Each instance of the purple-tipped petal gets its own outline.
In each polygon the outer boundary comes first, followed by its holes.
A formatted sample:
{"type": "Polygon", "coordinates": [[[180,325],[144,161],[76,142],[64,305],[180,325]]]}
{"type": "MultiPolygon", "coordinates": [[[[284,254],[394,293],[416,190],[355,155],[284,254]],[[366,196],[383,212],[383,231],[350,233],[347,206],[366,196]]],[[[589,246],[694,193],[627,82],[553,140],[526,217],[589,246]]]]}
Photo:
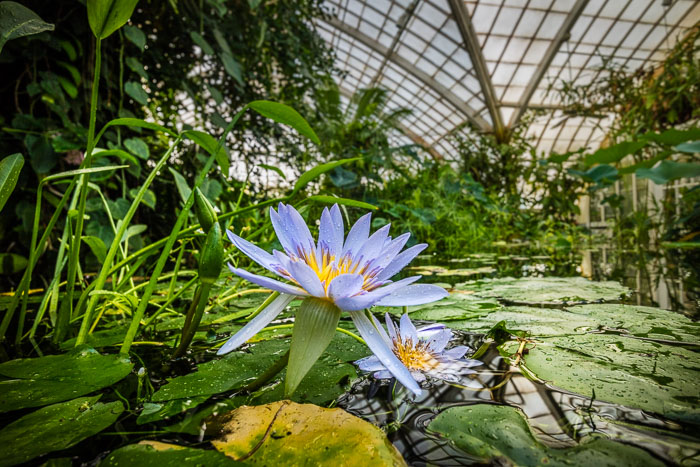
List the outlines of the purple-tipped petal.
{"type": "Polygon", "coordinates": [[[453,337],[453,333],[448,329],[443,329],[432,336],[428,341],[429,346],[434,352],[439,353],[443,352],[446,346],[453,337]]]}
{"type": "MultiPolygon", "coordinates": [[[[292,233],[290,229],[286,224],[285,220],[271,207],[269,211],[270,219],[278,239],[284,249],[288,253],[295,253],[294,248],[295,244],[292,237],[292,233]]],[[[282,213],[284,204],[280,203],[278,208],[282,213]]]]}
{"type": "Polygon", "coordinates": [[[368,262],[374,260],[380,253],[390,230],[390,224],[387,224],[379,229],[369,237],[357,251],[355,257],[364,259],[364,262],[368,262]]]}
{"type": "Polygon", "coordinates": [[[417,329],[418,334],[421,339],[429,339],[438,332],[444,330],[446,325],[439,323],[434,323],[429,325],[423,326],[417,329]]]}
{"type": "Polygon", "coordinates": [[[354,362],[360,370],[370,372],[376,371],[385,370],[385,365],[374,355],[372,355],[361,359],[354,362]]]}
{"type": "Polygon", "coordinates": [[[330,211],[325,207],[321,217],[319,231],[319,238],[318,242],[319,246],[326,245],[331,256],[337,257],[341,254],[343,243],[343,230],[342,217],[336,203],[330,211]]]}
{"type": "Polygon", "coordinates": [[[345,241],[342,252],[342,256],[349,252],[352,254],[358,251],[359,249],[368,239],[371,221],[371,213],[368,213],[360,218],[351,228],[345,241]]]}
{"type": "Polygon", "coordinates": [[[411,234],[407,233],[398,237],[384,246],[381,251],[376,256],[369,269],[379,268],[383,269],[394,260],[407,241],[411,234]]]}
{"type": "Polygon", "coordinates": [[[315,271],[303,261],[291,261],[289,264],[289,272],[297,283],[309,294],[316,297],[326,297],[325,290],[315,271]]]}
{"type": "Polygon", "coordinates": [[[419,383],[420,383],[426,380],[426,377],[422,372],[418,371],[411,371],[411,374],[414,379],[419,383]]]}
{"type": "Polygon", "coordinates": [[[347,311],[354,311],[368,308],[377,303],[387,296],[399,289],[419,279],[422,276],[413,276],[387,285],[374,290],[371,292],[344,298],[338,300],[334,300],[336,305],[342,310],[347,311]]]}
{"type": "Polygon", "coordinates": [[[415,344],[419,341],[417,331],[415,327],[407,314],[403,314],[400,319],[400,334],[403,341],[410,340],[415,344]]]}
{"type": "Polygon", "coordinates": [[[337,304],[338,300],[354,295],[361,291],[364,280],[363,276],[359,274],[351,274],[341,274],[332,279],[328,287],[328,296],[337,304]]]}
{"type": "Polygon", "coordinates": [[[427,244],[418,244],[408,249],[396,256],[396,258],[377,276],[378,280],[383,280],[390,279],[408,264],[422,251],[427,247],[427,244]]]}
{"type": "Polygon", "coordinates": [[[274,256],[262,249],[235,234],[229,230],[225,230],[230,241],[242,252],[260,265],[274,273],[279,274],[272,265],[277,262],[274,256]]]}
{"type": "Polygon", "coordinates": [[[388,333],[392,341],[396,341],[398,339],[398,335],[397,331],[390,314],[388,312],[386,313],[385,314],[385,320],[387,327],[388,333]]]}
{"type": "Polygon", "coordinates": [[[394,377],[394,376],[390,371],[386,370],[382,370],[374,373],[373,376],[376,379],[390,379],[394,377]]]}
{"type": "Polygon", "coordinates": [[[293,239],[295,246],[294,250],[295,254],[299,250],[306,252],[313,251],[315,244],[307,225],[303,218],[295,208],[290,205],[285,205],[284,214],[281,214],[283,220],[286,216],[287,226],[293,231],[293,239]]]}
{"type": "Polygon", "coordinates": [[[251,338],[266,326],[281,313],[290,302],[295,298],[294,295],[281,294],[247,324],[234,335],[217,351],[217,355],[222,355],[234,350],[251,338]]]}
{"type": "MultiPolygon", "coordinates": [[[[465,355],[469,348],[465,346],[457,346],[443,352],[443,355],[447,357],[455,360],[460,359],[465,355]]],[[[475,362],[475,364],[467,366],[477,366],[482,363],[475,360],[467,360],[470,362],[475,362]]]]}
{"type": "Polygon", "coordinates": [[[297,287],[283,283],[273,279],[251,273],[246,270],[235,268],[230,263],[228,266],[231,272],[249,281],[259,285],[282,293],[300,296],[308,296],[307,292],[297,287]]]}
{"type": "Polygon", "coordinates": [[[415,394],[420,395],[422,390],[409,371],[384,342],[370,321],[362,311],[355,311],[350,313],[352,319],[361,335],[364,339],[370,349],[384,365],[389,372],[403,385],[415,394]]]}
{"type": "Polygon", "coordinates": [[[378,305],[385,306],[408,306],[419,305],[432,302],[443,299],[449,295],[447,291],[441,287],[430,284],[417,284],[408,286],[394,292],[390,295],[377,302],[378,305]]]}
{"type": "Polygon", "coordinates": [[[393,344],[387,333],[382,326],[378,319],[373,315],[371,315],[372,321],[374,325],[381,337],[385,342],[388,347],[392,348],[393,344]]]}

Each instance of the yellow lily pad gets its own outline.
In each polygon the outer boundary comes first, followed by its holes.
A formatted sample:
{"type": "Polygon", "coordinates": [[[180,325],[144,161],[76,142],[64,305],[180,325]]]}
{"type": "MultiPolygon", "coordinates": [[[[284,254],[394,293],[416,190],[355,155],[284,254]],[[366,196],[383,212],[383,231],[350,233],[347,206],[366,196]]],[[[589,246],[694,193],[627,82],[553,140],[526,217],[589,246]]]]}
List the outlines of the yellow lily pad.
{"type": "Polygon", "coordinates": [[[218,417],[209,423],[211,434],[220,436],[212,442],[216,449],[236,460],[251,465],[347,465],[406,466],[403,458],[379,428],[338,408],[328,409],[309,404],[300,404],[289,401],[280,401],[259,406],[244,406],[218,417]]]}

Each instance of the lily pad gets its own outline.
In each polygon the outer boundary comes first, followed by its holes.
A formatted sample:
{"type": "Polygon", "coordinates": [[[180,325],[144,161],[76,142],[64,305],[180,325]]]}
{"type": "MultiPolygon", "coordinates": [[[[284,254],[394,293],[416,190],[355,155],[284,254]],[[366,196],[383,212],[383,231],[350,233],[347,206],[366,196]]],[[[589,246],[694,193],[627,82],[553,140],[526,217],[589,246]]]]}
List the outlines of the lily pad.
{"type": "Polygon", "coordinates": [[[561,277],[548,277],[538,278],[532,277],[518,278],[504,277],[506,278],[486,279],[461,283],[460,288],[474,291],[477,296],[491,298],[498,298],[510,303],[530,305],[537,304],[580,304],[599,301],[614,301],[629,293],[629,289],[614,281],[593,281],[580,277],[565,278],[561,277]]]}
{"type": "Polygon", "coordinates": [[[76,399],[42,408],[22,417],[8,425],[0,431],[0,443],[3,447],[3,454],[0,458],[0,466],[13,465],[28,461],[43,454],[68,448],[89,437],[95,435],[115,422],[124,409],[121,402],[102,403],[96,402],[101,396],[95,396],[76,399]]]}
{"type": "Polygon", "coordinates": [[[567,448],[551,448],[544,445],[536,439],[525,417],[518,409],[507,406],[476,404],[477,405],[450,408],[439,414],[430,424],[428,429],[449,439],[460,449],[477,458],[479,463],[505,465],[532,466],[546,465],[553,466],[588,465],[619,467],[644,465],[649,466],[660,466],[665,465],[645,451],[641,449],[599,437],[589,437],[582,439],[578,445],[567,448]]]}
{"type": "Polygon", "coordinates": [[[236,460],[244,460],[247,465],[351,465],[394,466],[406,465],[401,456],[379,428],[338,408],[328,409],[309,404],[298,404],[288,401],[279,401],[271,404],[253,407],[244,406],[214,420],[212,432],[218,434],[218,439],[212,442],[216,449],[236,460]]]}
{"type": "Polygon", "coordinates": [[[146,467],[179,467],[184,465],[205,466],[210,467],[244,465],[222,454],[217,451],[191,448],[177,445],[151,441],[142,441],[141,443],[125,446],[112,452],[100,463],[100,467],[136,465],[146,467]]]}
{"type": "MultiPolygon", "coordinates": [[[[583,334],[539,339],[524,357],[525,366],[539,378],[561,388],[584,395],[592,396],[594,391],[597,399],[660,414],[668,418],[700,424],[700,354],[675,346],[614,335],[596,334],[583,334]]],[[[517,350],[518,342],[508,342],[502,349],[511,354],[517,350]]]]}
{"type": "Polygon", "coordinates": [[[569,308],[568,312],[596,321],[602,326],[609,329],[617,329],[635,336],[643,338],[684,342],[698,344],[700,340],[700,323],[693,321],[679,313],[651,307],[614,304],[590,304],[569,308]]]}
{"type": "MultiPolygon", "coordinates": [[[[442,300],[427,304],[407,307],[407,311],[413,319],[435,321],[449,321],[480,317],[485,316],[497,310],[502,309],[502,305],[499,304],[497,300],[478,297],[471,292],[466,291],[459,289],[451,290],[450,296],[442,300]]],[[[374,311],[380,313],[388,312],[396,316],[403,314],[403,309],[400,307],[375,307],[374,311]]]]}
{"type": "Polygon", "coordinates": [[[79,347],[65,354],[29,359],[19,359],[0,364],[0,375],[7,379],[0,380],[0,412],[39,406],[71,399],[100,389],[120,381],[131,372],[133,365],[127,358],[117,355],[102,355],[88,347],[79,347]]]}
{"type": "Polygon", "coordinates": [[[166,401],[162,403],[153,403],[149,402],[144,404],[144,408],[137,419],[137,424],[144,424],[162,420],[196,407],[208,399],[210,395],[206,395],[196,397],[166,401]]]}

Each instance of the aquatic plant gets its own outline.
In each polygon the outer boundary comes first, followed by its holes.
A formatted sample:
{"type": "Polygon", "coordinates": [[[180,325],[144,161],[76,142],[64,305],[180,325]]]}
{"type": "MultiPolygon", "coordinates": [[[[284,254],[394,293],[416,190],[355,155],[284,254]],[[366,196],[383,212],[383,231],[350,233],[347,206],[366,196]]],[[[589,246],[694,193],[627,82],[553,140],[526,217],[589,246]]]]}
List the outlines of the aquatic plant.
{"type": "Polygon", "coordinates": [[[414,393],[420,394],[420,388],[405,365],[395,355],[363,310],[376,304],[387,306],[405,306],[429,303],[447,297],[447,292],[440,287],[428,284],[410,285],[422,276],[412,276],[393,282],[389,280],[428,246],[420,243],[401,252],[410,235],[406,233],[394,239],[389,236],[389,223],[369,236],[371,214],[364,215],[353,225],[345,239],[343,219],[337,204],[330,209],[325,208],[321,216],[318,242],[315,243],[303,218],[293,207],[280,203],[277,212],[270,208],[270,219],[285,253],[276,250],[271,254],[229,231],[227,236],[241,251],[266,269],[293,283],[288,284],[229,265],[230,270],[238,276],[279,293],[277,297],[259,314],[224,344],[217,354],[225,354],[237,348],[262,329],[284,310],[294,297],[304,297],[304,301],[297,312],[293,332],[285,385],[286,395],[292,394],[304,376],[328,345],[333,336],[342,311],[347,311],[368,346],[389,372],[414,393]]]}
{"type": "MultiPolygon", "coordinates": [[[[468,368],[481,365],[480,361],[463,358],[469,347],[459,346],[444,350],[453,337],[452,331],[442,324],[437,323],[422,327],[417,329],[407,314],[402,315],[398,330],[387,312],[385,316],[388,334],[384,331],[378,320],[373,316],[374,323],[381,337],[399,359],[408,369],[416,382],[426,381],[426,376],[447,381],[454,382],[458,381],[460,375],[472,374],[476,372],[468,368]]],[[[394,377],[379,358],[373,355],[356,361],[355,364],[363,371],[374,372],[373,376],[378,379],[386,379],[394,377]]]]}

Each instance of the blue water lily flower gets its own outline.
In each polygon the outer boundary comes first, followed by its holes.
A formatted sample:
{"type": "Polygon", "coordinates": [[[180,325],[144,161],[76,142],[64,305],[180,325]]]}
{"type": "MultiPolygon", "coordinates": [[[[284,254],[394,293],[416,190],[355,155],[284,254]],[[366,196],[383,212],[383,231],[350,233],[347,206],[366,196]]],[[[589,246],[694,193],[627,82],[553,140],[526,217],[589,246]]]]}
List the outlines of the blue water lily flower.
{"type": "Polygon", "coordinates": [[[291,206],[280,203],[277,212],[270,208],[270,219],[285,253],[275,250],[271,254],[229,231],[227,236],[241,251],[263,267],[288,282],[283,282],[228,265],[232,273],[259,285],[281,293],[276,299],[220,348],[217,354],[224,354],[237,348],[270,323],[295,296],[305,298],[296,315],[287,373],[287,393],[293,390],[331,340],[342,310],[348,312],[367,345],[390,373],[416,394],[420,394],[420,388],[404,365],[397,358],[363,310],[374,305],[401,306],[424,304],[444,298],[448,294],[443,288],[428,284],[413,284],[421,276],[413,276],[392,282],[392,278],[428,245],[420,243],[401,252],[409,237],[408,232],[393,239],[388,235],[390,226],[386,225],[370,235],[371,214],[366,214],[354,224],[345,239],[343,219],[338,205],[323,210],[320,221],[318,242],[314,242],[310,232],[301,215],[291,206]],[[300,374],[290,376],[293,381],[289,384],[290,372],[300,374]]]}
{"type": "MultiPolygon", "coordinates": [[[[385,333],[379,322],[373,317],[377,329],[382,337],[397,357],[407,368],[417,383],[426,380],[426,375],[434,378],[452,382],[460,381],[460,376],[476,372],[469,367],[480,366],[482,362],[475,360],[462,358],[469,349],[465,346],[458,346],[445,350],[453,335],[452,331],[441,324],[435,324],[416,329],[406,313],[401,318],[398,330],[387,312],[385,317],[388,333],[385,333]]],[[[373,376],[378,379],[385,379],[392,378],[393,374],[388,370],[380,359],[373,355],[356,361],[355,364],[363,371],[374,372],[373,376]]]]}

